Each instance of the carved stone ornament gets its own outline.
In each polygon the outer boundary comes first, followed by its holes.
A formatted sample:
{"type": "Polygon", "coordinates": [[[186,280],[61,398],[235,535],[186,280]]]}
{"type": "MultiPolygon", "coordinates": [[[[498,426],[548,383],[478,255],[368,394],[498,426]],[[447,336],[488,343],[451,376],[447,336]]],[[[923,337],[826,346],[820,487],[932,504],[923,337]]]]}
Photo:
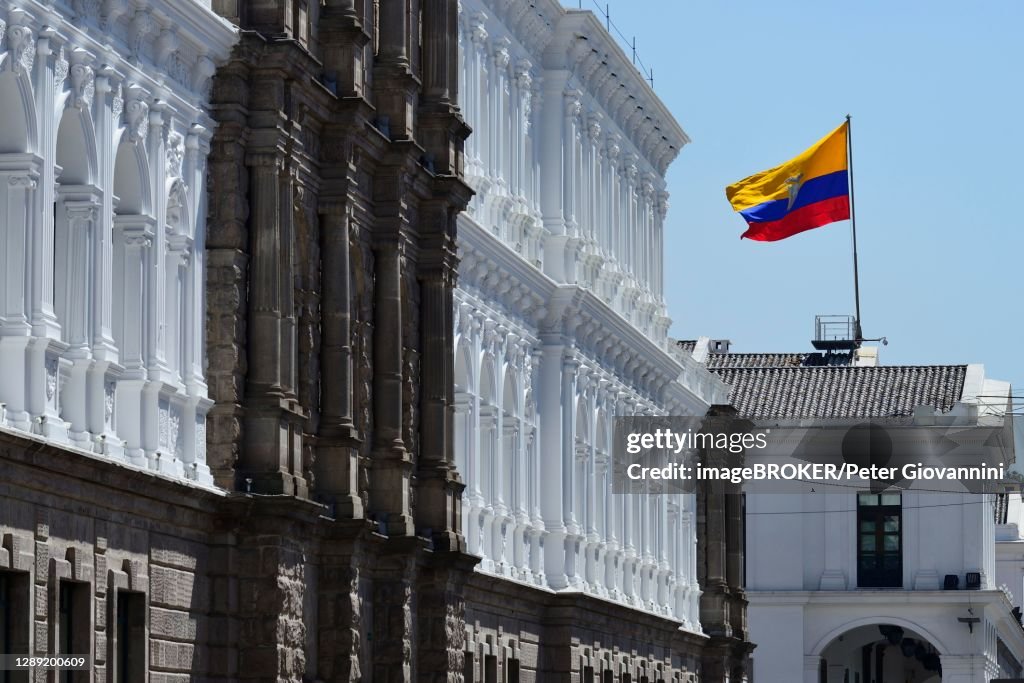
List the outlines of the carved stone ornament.
{"type": "Polygon", "coordinates": [[[168,411],[167,428],[167,446],[173,453],[177,454],[179,450],[180,422],[180,418],[176,411],[168,411]]]}
{"type": "Polygon", "coordinates": [[[58,362],[56,358],[48,359],[46,363],[46,395],[48,401],[52,401],[56,393],[57,385],[57,370],[58,362]]]}
{"type": "Polygon", "coordinates": [[[35,53],[35,37],[31,28],[19,25],[9,27],[7,34],[8,47],[10,54],[8,63],[12,71],[17,74],[23,73],[30,74],[34,65],[35,53]]]}
{"type": "Polygon", "coordinates": [[[169,29],[164,28],[160,33],[155,42],[155,54],[154,61],[158,67],[163,68],[171,54],[178,49],[180,42],[176,32],[173,28],[169,29]]]}
{"type": "Polygon", "coordinates": [[[134,232],[130,233],[126,232],[124,235],[124,242],[127,247],[146,248],[150,247],[152,244],[152,235],[144,232],[134,232]]]}
{"type": "Polygon", "coordinates": [[[115,401],[115,382],[105,382],[104,403],[104,423],[108,428],[113,425],[113,420],[115,401]]]}
{"type": "Polygon", "coordinates": [[[564,94],[564,101],[566,116],[571,118],[575,118],[579,116],[582,110],[582,104],[580,100],[580,93],[576,90],[567,90],[564,94]]]}
{"type": "Polygon", "coordinates": [[[173,131],[169,134],[167,148],[166,171],[168,178],[175,178],[179,179],[183,178],[182,170],[185,151],[184,142],[184,138],[178,131],[173,131]]]}
{"type": "Polygon", "coordinates": [[[17,188],[24,188],[29,190],[34,189],[37,187],[38,176],[33,174],[27,174],[23,175],[15,175],[9,176],[8,181],[9,186],[17,188]]]}
{"type": "Polygon", "coordinates": [[[119,125],[121,116],[123,112],[124,100],[122,94],[122,90],[120,85],[118,85],[114,93],[112,101],[112,114],[115,125],[119,125]]]}
{"type": "Polygon", "coordinates": [[[112,24],[116,22],[120,16],[126,13],[129,9],[129,5],[127,0],[103,0],[101,27],[106,29],[112,24]]]}
{"type": "Polygon", "coordinates": [[[80,24],[88,23],[97,18],[100,12],[100,5],[99,0],[73,0],[72,4],[76,17],[80,24]]]}
{"type": "Polygon", "coordinates": [[[486,14],[482,12],[476,12],[470,17],[471,39],[473,43],[479,46],[483,45],[487,39],[488,35],[485,26],[487,18],[486,14]]]}
{"type": "Polygon", "coordinates": [[[495,42],[495,47],[493,53],[494,62],[497,68],[501,69],[506,68],[510,61],[509,47],[511,46],[511,41],[505,37],[500,37],[495,42]]]}
{"type": "Polygon", "coordinates": [[[145,140],[149,129],[149,105],[141,99],[132,99],[127,102],[125,111],[126,117],[126,122],[129,138],[133,142],[139,142],[145,140]]]}
{"type": "Polygon", "coordinates": [[[191,86],[194,91],[204,96],[208,95],[208,91],[211,80],[216,71],[216,65],[213,60],[204,55],[199,57],[192,69],[191,76],[192,81],[191,86]]]}
{"type": "Polygon", "coordinates": [[[93,68],[87,64],[81,63],[76,63],[71,68],[70,72],[73,91],[74,96],[73,103],[75,107],[81,110],[86,110],[90,108],[92,104],[95,92],[95,74],[93,68]]]}
{"type": "Polygon", "coordinates": [[[158,411],[158,444],[165,449],[169,445],[170,417],[170,410],[166,402],[162,401],[158,411]]]}
{"type": "MultiPolygon", "coordinates": [[[[69,73],[69,63],[65,56],[65,49],[62,45],[55,60],[54,71],[54,88],[56,92],[60,92],[69,73]]],[[[0,30],[0,39],[2,39],[2,30],[0,30]]]]}
{"type": "Polygon", "coordinates": [[[155,27],[154,23],[148,11],[143,9],[138,9],[135,13],[130,24],[129,31],[129,44],[131,51],[132,58],[138,60],[142,50],[142,45],[147,35],[153,31],[155,27]]]}

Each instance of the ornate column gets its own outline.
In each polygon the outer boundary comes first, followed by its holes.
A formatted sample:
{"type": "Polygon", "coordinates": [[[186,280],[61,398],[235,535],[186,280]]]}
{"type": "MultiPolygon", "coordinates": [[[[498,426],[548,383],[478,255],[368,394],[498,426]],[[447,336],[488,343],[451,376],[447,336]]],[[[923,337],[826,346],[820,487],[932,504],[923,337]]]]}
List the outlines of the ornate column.
{"type": "Polygon", "coordinates": [[[566,522],[567,536],[564,549],[565,555],[564,561],[567,584],[571,587],[577,587],[582,583],[578,570],[578,558],[582,536],[581,520],[577,519],[574,503],[577,495],[582,494],[584,485],[577,473],[576,462],[576,412],[575,407],[576,389],[576,379],[580,364],[573,350],[566,350],[562,358],[560,378],[561,386],[562,421],[561,426],[561,458],[564,477],[562,484],[562,514],[566,522]]]}
{"type": "Polygon", "coordinates": [[[329,389],[322,391],[316,465],[316,489],[318,497],[334,505],[338,517],[358,518],[363,516],[362,500],[359,494],[359,440],[352,413],[354,383],[352,358],[350,241],[355,230],[351,222],[350,207],[340,200],[326,204],[321,217],[322,300],[321,307],[321,383],[329,389]]]}
{"type": "MultiPolygon", "coordinates": [[[[31,317],[33,335],[39,338],[61,339],[60,325],[54,309],[54,227],[52,207],[54,203],[55,181],[54,157],[44,152],[39,168],[39,186],[32,196],[34,203],[30,237],[31,250],[23,252],[22,258],[28,256],[31,261],[30,277],[31,317]]],[[[44,27],[35,44],[36,53],[34,82],[37,110],[41,112],[55,112],[57,52],[49,45],[54,32],[50,27],[44,27]]],[[[37,149],[46,151],[56,149],[57,126],[53,116],[44,115],[39,122],[37,149]]]]}
{"type": "Polygon", "coordinates": [[[147,336],[149,329],[146,324],[146,306],[150,298],[153,276],[151,266],[157,227],[156,221],[146,216],[118,215],[113,220],[114,231],[116,270],[121,277],[112,283],[116,294],[115,306],[119,314],[115,322],[115,329],[120,345],[120,357],[123,370],[122,378],[117,383],[115,407],[115,423],[118,438],[123,441],[126,456],[134,465],[145,466],[142,424],[142,397],[147,378],[146,362],[147,336]]]}
{"type": "Polygon", "coordinates": [[[418,50],[418,32],[412,32],[410,0],[380,0],[378,19],[378,53],[375,61],[374,86],[377,107],[382,119],[387,121],[387,135],[392,139],[410,139],[414,133],[415,123],[417,82],[411,71],[410,49],[418,50]]]}
{"type": "MultiPolygon", "coordinates": [[[[361,16],[362,12],[357,9],[355,0],[328,0],[321,10],[319,32],[319,38],[325,70],[325,84],[339,96],[358,97],[364,95],[364,86],[366,47],[373,38],[368,32],[373,30],[372,19],[361,16]]],[[[366,7],[366,2],[359,2],[362,7],[366,7]]]]}
{"type": "Polygon", "coordinates": [[[293,376],[294,324],[288,324],[285,319],[295,313],[287,307],[292,300],[291,256],[292,252],[290,175],[280,176],[284,164],[274,152],[249,154],[245,162],[250,168],[250,193],[252,209],[250,220],[251,267],[249,275],[248,366],[244,447],[236,469],[242,485],[258,493],[306,496],[308,491],[302,468],[302,423],[305,417],[290,390],[289,382],[293,376]]]}
{"type": "Polygon", "coordinates": [[[123,100],[111,69],[105,67],[93,76],[95,93],[93,111],[96,124],[98,185],[103,191],[99,197],[100,205],[93,242],[92,263],[93,298],[91,303],[93,324],[92,331],[92,356],[96,361],[110,364],[119,362],[118,350],[114,338],[113,306],[114,288],[107,284],[113,282],[114,238],[114,216],[113,195],[115,154],[114,139],[123,107],[123,100]]]}
{"type": "Polygon", "coordinates": [[[462,492],[465,488],[454,463],[452,412],[454,377],[452,350],[454,346],[454,287],[457,274],[454,253],[454,217],[446,207],[432,207],[434,230],[430,238],[431,248],[420,268],[420,322],[423,357],[430,361],[421,364],[420,435],[417,494],[417,526],[433,529],[435,546],[451,550],[464,549],[461,527],[462,492]]]}
{"type": "Polygon", "coordinates": [[[281,160],[273,154],[250,154],[246,160],[251,176],[251,257],[249,305],[250,309],[249,319],[248,380],[251,390],[261,395],[282,397],[281,364],[281,279],[278,246],[279,195],[278,186],[278,173],[282,166],[281,160]]]}
{"type": "MultiPolygon", "coordinates": [[[[556,589],[568,586],[565,570],[565,556],[566,518],[563,504],[567,501],[565,487],[569,484],[563,457],[539,458],[541,502],[541,513],[548,536],[545,543],[545,559],[546,577],[550,586],[556,589]]],[[[565,348],[563,336],[557,334],[542,336],[542,342],[538,388],[539,427],[541,438],[539,453],[562,455],[563,401],[562,356],[565,348]]]]}
{"type": "Polygon", "coordinates": [[[58,310],[64,323],[63,327],[64,341],[70,346],[63,356],[69,361],[70,368],[62,390],[61,417],[69,423],[69,436],[80,448],[93,449],[88,416],[89,397],[88,393],[89,373],[94,365],[91,355],[92,329],[96,322],[92,315],[91,301],[87,300],[94,283],[90,282],[101,201],[99,192],[92,188],[74,188],[82,191],[77,192],[66,186],[61,186],[55,211],[57,215],[55,261],[59,275],[56,280],[60,287],[55,296],[58,310]]]}
{"type": "Polygon", "coordinates": [[[422,0],[422,56],[422,74],[423,86],[421,94],[418,127],[419,140],[432,160],[436,173],[455,176],[461,173],[463,165],[463,145],[469,131],[458,112],[458,73],[459,65],[458,42],[458,0],[422,0]]]}
{"type": "Polygon", "coordinates": [[[403,328],[401,284],[405,247],[404,238],[397,235],[379,240],[374,246],[375,284],[375,306],[373,398],[374,406],[373,468],[370,485],[371,503],[375,513],[384,520],[389,535],[412,535],[415,530],[411,513],[409,496],[413,462],[402,441],[403,393],[403,328]]]}
{"type": "Polygon", "coordinates": [[[205,296],[206,279],[205,226],[207,211],[206,159],[210,152],[210,131],[198,125],[193,125],[185,141],[186,154],[184,176],[194,204],[190,223],[194,227],[191,263],[187,276],[184,348],[184,366],[182,370],[182,377],[189,395],[206,397],[207,389],[203,366],[204,360],[205,319],[206,315],[205,296]]]}
{"type": "MultiPolygon", "coordinates": [[[[294,265],[296,236],[294,223],[295,205],[295,186],[298,169],[290,160],[281,171],[278,179],[280,198],[278,218],[279,232],[276,248],[279,260],[280,302],[279,309],[281,325],[280,330],[280,381],[282,389],[288,397],[294,397],[297,393],[297,314],[295,306],[295,282],[294,265]]],[[[302,475],[301,465],[296,463],[294,467],[294,473],[302,475]]]]}
{"type": "MultiPolygon", "coordinates": [[[[28,371],[26,353],[32,332],[31,303],[31,289],[27,284],[32,274],[32,254],[34,235],[42,229],[34,229],[42,203],[37,196],[40,177],[46,178],[44,171],[45,160],[27,152],[0,154],[0,237],[2,249],[0,275],[0,375],[9,379],[0,386],[0,401],[6,403],[6,421],[8,425],[28,431],[31,427],[27,387],[28,371]]],[[[7,56],[3,67],[10,70],[14,78],[30,80],[36,55],[34,30],[24,24],[28,19],[23,10],[11,10],[9,18],[12,25],[6,27],[7,56]]],[[[26,138],[22,147],[27,150],[34,141],[26,138]]],[[[49,181],[52,189],[52,161],[49,181]]]]}
{"type": "Polygon", "coordinates": [[[145,303],[149,300],[148,290],[151,283],[150,264],[157,224],[151,218],[144,216],[118,215],[113,220],[114,237],[118,245],[116,256],[122,278],[112,284],[117,296],[119,315],[115,323],[121,345],[120,354],[121,364],[125,370],[125,378],[144,379],[146,375],[145,369],[146,345],[145,303]]]}

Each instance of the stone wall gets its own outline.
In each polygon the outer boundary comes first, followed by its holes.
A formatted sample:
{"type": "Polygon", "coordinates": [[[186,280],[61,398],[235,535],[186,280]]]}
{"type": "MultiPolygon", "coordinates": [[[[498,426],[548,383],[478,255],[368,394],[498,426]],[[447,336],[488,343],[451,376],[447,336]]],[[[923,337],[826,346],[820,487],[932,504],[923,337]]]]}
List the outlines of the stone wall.
{"type": "Polygon", "coordinates": [[[496,666],[498,681],[572,681],[576,683],[599,683],[606,680],[634,681],[694,683],[701,681],[722,681],[727,679],[701,676],[701,656],[707,638],[681,630],[677,621],[648,614],[610,601],[579,593],[556,593],[536,587],[527,586],[475,572],[466,591],[466,640],[467,660],[472,664],[466,671],[466,681],[489,681],[487,666],[496,666]]]}

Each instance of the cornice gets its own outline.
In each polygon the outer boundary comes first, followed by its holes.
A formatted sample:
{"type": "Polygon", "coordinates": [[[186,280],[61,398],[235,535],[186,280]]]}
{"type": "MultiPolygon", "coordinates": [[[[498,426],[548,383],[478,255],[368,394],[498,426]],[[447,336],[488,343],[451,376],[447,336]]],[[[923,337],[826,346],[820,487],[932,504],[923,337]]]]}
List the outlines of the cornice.
{"type": "Polygon", "coordinates": [[[601,136],[620,144],[626,142],[658,175],[663,176],[671,163],[690,139],[670,112],[599,19],[589,10],[566,9],[550,0],[525,3],[512,0],[467,0],[460,15],[464,31],[471,41],[481,46],[491,46],[486,52],[491,55],[495,48],[509,54],[513,63],[526,58],[531,65],[543,65],[528,74],[533,82],[547,80],[557,72],[572,76],[566,87],[570,90],[580,88],[579,99],[586,102],[587,118],[598,115],[605,119],[601,136]],[[500,46],[509,36],[516,41],[512,46],[500,46]]]}
{"type": "Polygon", "coordinates": [[[477,292],[484,300],[497,302],[542,335],[559,335],[572,340],[579,349],[590,355],[598,362],[613,369],[625,381],[664,405],[672,392],[665,389],[675,383],[690,396],[690,401],[675,395],[675,401],[705,408],[726,395],[727,387],[720,379],[695,360],[675,357],[636,328],[589,289],[572,284],[558,284],[469,217],[460,215],[458,238],[460,262],[459,287],[470,292],[477,292]]]}
{"type": "MultiPolygon", "coordinates": [[[[205,107],[209,96],[209,85],[217,66],[227,60],[238,37],[237,29],[196,0],[144,0],[140,2],[125,0],[97,0],[93,2],[71,2],[45,7],[33,2],[25,2],[25,9],[39,27],[49,27],[52,49],[63,48],[69,54],[74,50],[92,55],[94,70],[116,80],[144,84],[147,90],[168,101],[172,108],[182,111],[205,107]]],[[[205,125],[212,122],[199,110],[192,113],[205,125]]]]}
{"type": "Polygon", "coordinates": [[[671,113],[595,15],[591,11],[569,9],[559,22],[555,36],[547,51],[545,65],[554,68],[571,68],[580,83],[610,118],[616,122],[645,158],[663,175],[670,164],[690,139],[671,113]]]}

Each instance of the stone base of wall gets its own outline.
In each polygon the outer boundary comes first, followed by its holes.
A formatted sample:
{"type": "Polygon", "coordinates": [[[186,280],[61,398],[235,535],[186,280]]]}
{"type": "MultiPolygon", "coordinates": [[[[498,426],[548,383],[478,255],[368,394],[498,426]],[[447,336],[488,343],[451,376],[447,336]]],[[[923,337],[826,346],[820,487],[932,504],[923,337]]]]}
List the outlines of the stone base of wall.
{"type": "Polygon", "coordinates": [[[288,682],[455,680],[446,672],[461,671],[465,632],[462,590],[476,560],[460,553],[434,553],[424,538],[384,538],[367,520],[336,520],[326,517],[324,506],[291,497],[230,494],[160,478],[154,474],[55,447],[19,434],[0,430],[0,571],[10,591],[14,650],[39,655],[59,652],[63,627],[75,630],[76,654],[89,654],[94,664],[89,682],[116,681],[114,668],[124,663],[117,634],[130,633],[149,681],[157,683],[261,681],[288,682]],[[117,601],[131,598],[144,623],[130,632],[118,628],[117,601]],[[62,582],[71,582],[81,602],[74,617],[60,617],[62,582]]]}
{"type": "Polygon", "coordinates": [[[465,681],[488,683],[492,681],[599,683],[630,681],[634,683],[740,683],[744,681],[748,643],[737,649],[724,648],[716,639],[682,630],[679,623],[581,593],[556,593],[475,572],[466,590],[467,671],[465,681]]]}
{"type": "Polygon", "coordinates": [[[681,631],[678,623],[582,594],[557,594],[472,571],[477,559],[456,552],[435,552],[425,538],[386,538],[369,521],[329,519],[323,506],[288,496],[259,496],[206,489],[43,443],[29,436],[0,430],[0,570],[7,579],[16,650],[38,655],[60,652],[61,629],[70,626],[80,649],[94,661],[91,682],[114,681],[117,667],[126,665],[120,638],[128,634],[149,678],[154,683],[269,681],[294,683],[367,681],[439,683],[561,681],[583,682],[738,682],[733,655],[704,636],[681,631]],[[62,582],[70,582],[82,601],[70,625],[60,621],[62,582]],[[144,619],[136,630],[118,628],[118,600],[131,600],[144,619]],[[708,655],[723,666],[709,666],[708,655]]]}

